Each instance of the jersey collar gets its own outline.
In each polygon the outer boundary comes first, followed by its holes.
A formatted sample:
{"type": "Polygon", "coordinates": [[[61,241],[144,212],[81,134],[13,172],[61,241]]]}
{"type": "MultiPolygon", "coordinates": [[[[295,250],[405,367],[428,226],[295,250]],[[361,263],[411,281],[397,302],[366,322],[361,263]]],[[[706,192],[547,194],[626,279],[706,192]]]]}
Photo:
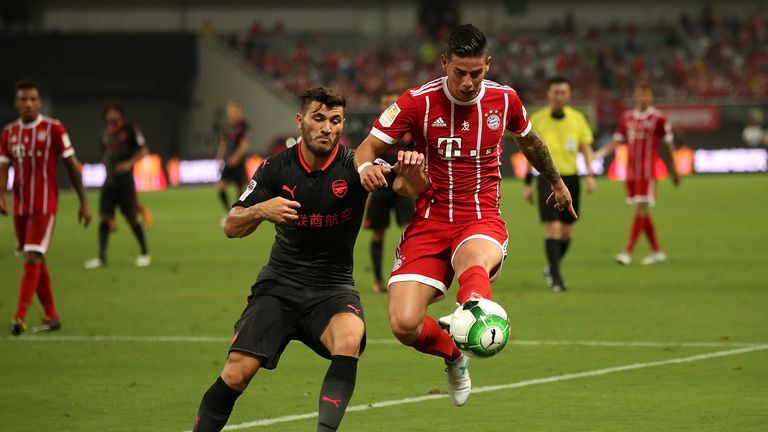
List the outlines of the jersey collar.
{"type": "Polygon", "coordinates": [[[476,97],[471,100],[466,102],[458,100],[451,95],[447,85],[447,76],[442,77],[442,88],[447,98],[453,103],[457,105],[467,106],[474,105],[481,100],[484,95],[485,90],[485,86],[483,81],[481,81],[480,91],[476,97]]]}
{"type": "Polygon", "coordinates": [[[633,109],[633,115],[635,118],[642,119],[646,118],[652,114],[653,114],[655,110],[655,106],[650,106],[644,111],[640,111],[636,109],[633,109]]]}
{"type": "Polygon", "coordinates": [[[125,122],[124,120],[120,120],[114,127],[110,126],[108,126],[108,129],[111,134],[117,133],[120,129],[122,129],[125,124],[125,122]]]}
{"type": "MultiPolygon", "coordinates": [[[[299,160],[304,170],[308,173],[312,173],[313,171],[308,165],[304,159],[302,154],[301,147],[305,144],[302,139],[296,146],[299,160]]],[[[337,144],[325,165],[320,168],[319,171],[325,171],[332,163],[335,160],[341,144],[337,142],[337,144]]]]}
{"type": "Polygon", "coordinates": [[[39,114],[37,118],[33,121],[29,123],[25,123],[20,119],[19,118],[19,123],[22,127],[23,128],[33,128],[37,126],[41,123],[43,119],[43,115],[39,114]]]}

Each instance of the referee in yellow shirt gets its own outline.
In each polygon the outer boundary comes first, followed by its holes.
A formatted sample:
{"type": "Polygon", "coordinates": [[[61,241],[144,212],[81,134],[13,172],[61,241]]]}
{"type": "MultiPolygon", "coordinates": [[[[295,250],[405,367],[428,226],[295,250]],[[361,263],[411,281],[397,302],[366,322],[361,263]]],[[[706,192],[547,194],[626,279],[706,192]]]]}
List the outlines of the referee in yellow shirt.
{"type": "MultiPolygon", "coordinates": [[[[547,146],[554,162],[572,196],[575,211],[579,212],[580,182],[577,167],[577,154],[580,150],[584,155],[588,174],[585,182],[586,190],[591,193],[595,187],[594,173],[591,166],[593,135],[587,120],[583,114],[567,105],[571,96],[571,84],[566,78],[554,77],[548,81],[547,94],[548,106],[534,113],[530,118],[534,128],[540,135],[547,146]]],[[[554,207],[546,205],[546,201],[552,190],[550,182],[538,175],[538,196],[540,216],[544,225],[545,247],[548,264],[544,270],[548,285],[556,292],[565,292],[567,288],[560,271],[560,263],[567,251],[573,234],[575,220],[570,213],[557,211],[554,207]]],[[[524,194],[526,200],[533,204],[532,174],[528,172],[524,194]]]]}

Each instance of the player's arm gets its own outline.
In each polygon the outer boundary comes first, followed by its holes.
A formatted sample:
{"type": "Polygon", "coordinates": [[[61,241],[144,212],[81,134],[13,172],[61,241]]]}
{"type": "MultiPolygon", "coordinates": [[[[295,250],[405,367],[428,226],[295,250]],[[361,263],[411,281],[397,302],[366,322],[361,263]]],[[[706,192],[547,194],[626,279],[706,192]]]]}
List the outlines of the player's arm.
{"type": "Polygon", "coordinates": [[[610,155],[615,151],[617,147],[620,142],[614,138],[610,143],[602,147],[596,152],[594,154],[595,157],[600,158],[605,158],[610,155]]]}
{"type": "Polygon", "coordinates": [[[398,161],[393,169],[397,175],[393,182],[393,191],[399,195],[415,197],[429,189],[429,181],[424,170],[424,155],[415,151],[399,151],[398,156],[398,161]]]}
{"type": "Polygon", "coordinates": [[[370,134],[355,151],[355,166],[360,176],[361,183],[368,192],[387,186],[386,176],[390,171],[388,168],[373,164],[373,161],[390,145],[372,134],[370,134]]]}
{"type": "Polygon", "coordinates": [[[225,221],[224,228],[224,232],[228,238],[241,238],[249,235],[264,221],[269,221],[275,224],[286,224],[294,222],[298,219],[298,214],[297,209],[301,207],[300,203],[283,198],[278,196],[256,204],[249,207],[244,207],[237,205],[230,210],[225,221]]]}
{"type": "Polygon", "coordinates": [[[596,185],[595,178],[595,174],[593,169],[592,164],[594,157],[594,153],[591,146],[591,142],[581,143],[581,151],[584,157],[585,162],[587,171],[587,176],[585,182],[586,189],[589,194],[594,191],[596,185]]]}
{"type": "Polygon", "coordinates": [[[244,156],[248,150],[250,145],[249,137],[243,137],[240,141],[237,148],[233,153],[226,162],[228,166],[235,166],[240,163],[241,160],[244,156]]]}
{"type": "Polygon", "coordinates": [[[8,211],[7,206],[5,199],[5,192],[7,188],[9,165],[8,161],[4,160],[0,160],[0,214],[7,215],[8,211]]]}
{"type": "Polygon", "coordinates": [[[219,140],[219,141],[215,157],[216,160],[223,160],[225,154],[226,148],[226,141],[222,136],[219,140]]]}
{"type": "Polygon", "coordinates": [[[529,132],[523,136],[515,137],[519,146],[531,165],[546,179],[551,183],[553,192],[547,200],[548,204],[554,199],[556,208],[561,211],[568,210],[575,218],[577,216],[573,206],[571,195],[561,178],[559,173],[555,166],[547,147],[538,134],[532,127],[529,132]]]}
{"type": "Polygon", "coordinates": [[[672,181],[674,186],[679,186],[680,182],[680,177],[678,172],[676,163],[675,158],[675,148],[673,140],[669,139],[670,140],[665,140],[665,145],[664,147],[667,153],[669,159],[669,164],[668,169],[672,177],[672,181]]]}
{"type": "Polygon", "coordinates": [[[80,164],[73,152],[72,154],[63,159],[66,170],[71,184],[77,194],[80,204],[78,215],[78,221],[87,227],[89,225],[91,218],[91,214],[82,180],[82,177],[80,169],[80,164]]]}

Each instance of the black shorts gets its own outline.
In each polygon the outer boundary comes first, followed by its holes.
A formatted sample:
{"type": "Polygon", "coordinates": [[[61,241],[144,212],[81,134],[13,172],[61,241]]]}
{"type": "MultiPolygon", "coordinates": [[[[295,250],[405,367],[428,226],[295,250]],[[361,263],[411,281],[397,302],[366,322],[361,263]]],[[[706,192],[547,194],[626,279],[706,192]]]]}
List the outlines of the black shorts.
{"type": "Polygon", "coordinates": [[[105,216],[114,217],[116,206],[119,206],[122,213],[127,217],[135,217],[137,210],[137,198],[135,185],[132,179],[128,180],[115,180],[105,182],[101,189],[100,200],[100,214],[105,216]]]}
{"type": "Polygon", "coordinates": [[[245,164],[240,164],[233,167],[227,166],[225,165],[221,173],[220,181],[227,183],[233,183],[239,186],[239,187],[243,187],[246,183],[246,175],[245,164]]]}
{"type": "MultiPolygon", "coordinates": [[[[320,339],[332,317],[337,314],[349,312],[359,316],[364,322],[364,312],[357,292],[346,288],[314,299],[298,298],[291,296],[292,288],[285,286],[281,293],[271,290],[267,293],[260,294],[255,286],[255,294],[250,297],[248,304],[234,328],[235,334],[228,352],[236,351],[247,353],[260,358],[263,369],[275,369],[281,355],[288,343],[292,340],[300,341],[324,358],[331,359],[331,355],[320,339]]],[[[360,355],[364,351],[366,340],[364,331],[360,346],[360,355]]],[[[263,281],[256,284],[265,283],[275,284],[280,282],[272,281],[263,281]]]]}
{"type": "Polygon", "coordinates": [[[402,227],[409,223],[415,210],[415,206],[413,198],[399,195],[390,189],[375,190],[369,198],[364,226],[377,231],[384,230],[389,227],[391,209],[394,209],[397,223],[402,227]]]}
{"type": "MultiPolygon", "coordinates": [[[[552,192],[551,185],[545,178],[539,175],[537,179],[538,189],[538,197],[540,218],[542,222],[560,221],[565,224],[573,224],[576,220],[567,209],[561,212],[554,208],[554,202],[552,205],[546,204],[546,200],[552,192]]],[[[577,213],[579,212],[580,182],[578,174],[577,175],[562,176],[563,181],[570,192],[573,202],[573,206],[577,213]]]]}

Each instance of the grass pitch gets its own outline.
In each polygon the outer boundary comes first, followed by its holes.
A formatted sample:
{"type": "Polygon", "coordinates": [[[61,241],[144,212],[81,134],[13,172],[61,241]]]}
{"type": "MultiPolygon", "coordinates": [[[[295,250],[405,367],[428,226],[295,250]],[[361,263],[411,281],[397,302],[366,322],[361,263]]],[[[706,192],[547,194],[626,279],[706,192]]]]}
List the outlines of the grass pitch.
{"type": "MultiPolygon", "coordinates": [[[[495,299],[509,311],[515,341],[494,359],[472,361],[473,387],[486,391],[472,395],[464,408],[454,408],[444,395],[429,395],[445,388],[442,362],[395,343],[386,321],[386,296],[372,292],[368,249],[369,233],[363,230],[356,246],[356,281],[366,310],[369,344],[360,364],[356,391],[341,431],[512,431],[646,431],[650,430],[761,431],[768,425],[768,260],[764,194],[768,187],[766,175],[688,177],[676,191],[666,181],[659,186],[658,206],[652,212],[668,262],[647,268],[636,264],[649,250],[642,238],[631,267],[619,267],[611,258],[625,245],[632,210],[623,203],[623,184],[601,181],[595,194],[584,196],[576,235],[562,269],[571,291],[562,295],[550,292],[543,282],[544,246],[536,209],[523,202],[520,182],[504,182],[502,210],[510,231],[509,256],[494,289],[495,299]]],[[[96,255],[96,229],[76,226],[76,199],[71,193],[62,196],[56,230],[47,259],[64,331],[48,335],[0,336],[0,429],[16,431],[190,431],[201,396],[220,372],[234,321],[240,314],[251,285],[269,253],[274,229],[265,225],[247,239],[227,240],[218,225],[222,212],[212,188],[191,188],[141,194],[141,201],[155,212],[155,223],[147,234],[153,259],[151,268],[133,268],[138,249],[123,219],[110,241],[110,265],[106,269],[83,271],[82,262],[96,255]]],[[[256,431],[314,431],[317,394],[328,363],[299,343],[289,345],[276,371],[260,371],[237,404],[229,424],[256,431]],[[246,426],[262,419],[281,423],[246,426]]],[[[15,308],[22,265],[12,252],[14,240],[11,218],[1,218],[0,229],[0,317],[11,318],[15,308]]],[[[432,305],[430,315],[438,317],[452,310],[452,301],[432,305]]],[[[386,239],[390,258],[399,234],[390,230],[386,239]]],[[[33,326],[42,316],[36,303],[27,318],[33,326]]],[[[97,195],[91,194],[91,206],[97,210],[97,195]]]]}

